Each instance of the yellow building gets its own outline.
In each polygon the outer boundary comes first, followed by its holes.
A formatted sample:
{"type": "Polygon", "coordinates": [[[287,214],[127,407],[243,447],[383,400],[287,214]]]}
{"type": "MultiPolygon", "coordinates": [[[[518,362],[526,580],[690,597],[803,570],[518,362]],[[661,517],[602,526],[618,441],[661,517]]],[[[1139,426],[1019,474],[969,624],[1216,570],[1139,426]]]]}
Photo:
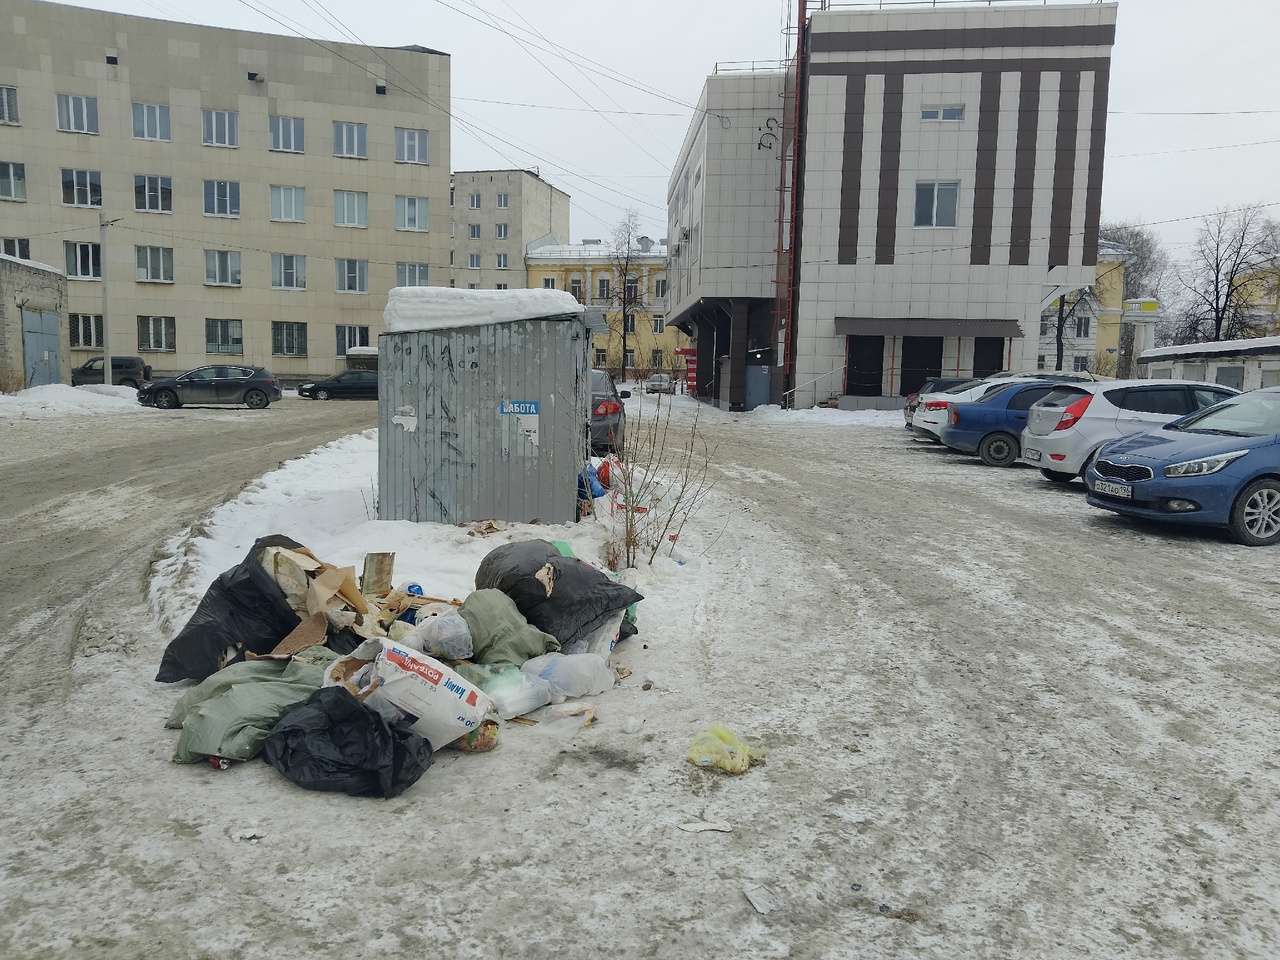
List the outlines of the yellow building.
{"type": "MultiPolygon", "coordinates": [[[[1105,375],[1114,375],[1120,344],[1120,321],[1124,298],[1125,267],[1132,254],[1127,247],[1100,238],[1095,282],[1088,288],[1074,291],[1065,295],[1066,307],[1069,317],[1063,331],[1063,370],[1088,370],[1105,375]]],[[[1055,299],[1042,310],[1037,365],[1038,369],[1055,369],[1056,353],[1056,329],[1060,301],[1055,299]]]]}
{"type": "Polygon", "coordinates": [[[620,376],[624,363],[624,336],[626,379],[643,379],[655,371],[683,375],[684,366],[674,354],[675,349],[690,346],[690,337],[666,323],[666,244],[640,236],[629,250],[622,251],[600,240],[585,240],[577,244],[545,244],[526,251],[527,287],[566,290],[590,309],[603,311],[610,332],[594,336],[593,364],[620,376]]]}

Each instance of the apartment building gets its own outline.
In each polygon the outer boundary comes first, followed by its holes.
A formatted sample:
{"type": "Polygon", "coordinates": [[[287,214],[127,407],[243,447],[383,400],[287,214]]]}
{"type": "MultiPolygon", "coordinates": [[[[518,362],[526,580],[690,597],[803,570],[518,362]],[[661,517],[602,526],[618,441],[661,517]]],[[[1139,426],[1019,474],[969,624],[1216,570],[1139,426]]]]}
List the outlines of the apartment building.
{"type": "Polygon", "coordinates": [[[709,76],[669,185],[670,234],[685,246],[672,259],[672,320],[698,332],[700,392],[748,409],[766,396],[802,407],[837,397],[843,407],[894,407],[928,375],[977,373],[1036,365],[1041,311],[1059,297],[1095,283],[1110,61],[1115,32],[1116,3],[1046,3],[1038,5],[896,5],[882,9],[827,8],[809,15],[799,56],[784,69],[709,76]]]}
{"type": "Polygon", "coordinates": [[[535,171],[521,170],[488,170],[454,172],[451,193],[452,210],[449,285],[465,289],[517,289],[526,287],[527,274],[524,261],[526,250],[539,244],[567,244],[569,240],[570,196],[546,182],[535,171]]]}
{"type": "Polygon", "coordinates": [[[622,250],[600,240],[585,240],[577,244],[546,243],[531,248],[526,256],[528,287],[565,290],[591,309],[602,311],[609,330],[593,336],[593,365],[620,374],[624,359],[628,377],[648,376],[651,372],[684,372],[673,351],[689,345],[688,335],[667,323],[667,244],[639,236],[629,249],[622,250]]]}
{"type": "Polygon", "coordinates": [[[141,355],[160,375],[228,358],[267,367],[288,380],[320,376],[342,368],[347,347],[375,345],[388,290],[393,286],[447,282],[451,242],[448,234],[450,58],[426,47],[377,48],[186,24],[25,0],[0,0],[0,34],[6,38],[0,64],[0,252],[62,267],[68,276],[67,317],[73,365],[100,351],[105,331],[114,355],[141,355]]]}

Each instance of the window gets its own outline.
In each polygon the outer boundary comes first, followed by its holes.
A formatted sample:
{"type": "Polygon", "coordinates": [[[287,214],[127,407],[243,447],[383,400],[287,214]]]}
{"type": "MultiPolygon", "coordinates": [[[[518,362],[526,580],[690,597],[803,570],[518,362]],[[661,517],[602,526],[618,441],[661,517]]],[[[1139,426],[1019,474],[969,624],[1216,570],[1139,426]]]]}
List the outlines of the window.
{"type": "MultiPolygon", "coordinates": [[[[1160,414],[1172,416],[1180,416],[1189,412],[1189,400],[1183,387],[1179,386],[1154,386],[1132,388],[1124,391],[1123,399],[1117,405],[1123,410],[1160,414]]],[[[1112,394],[1108,392],[1107,399],[1113,399],[1112,394]]]]}
{"type": "Polygon", "coordinates": [[[293,117],[270,115],[269,120],[269,149],[273,151],[293,152],[300,153],[304,152],[304,119],[300,117],[293,117]]]}
{"type": "Polygon", "coordinates": [[[504,223],[496,224],[495,233],[495,238],[499,240],[507,240],[509,235],[508,230],[508,224],[504,223]]]}
{"type": "Polygon", "coordinates": [[[667,282],[666,278],[658,278],[654,280],[654,293],[657,298],[665,298],[667,294],[667,282]]]}
{"type": "Polygon", "coordinates": [[[64,167],[61,171],[62,185],[62,201],[64,205],[87,206],[102,207],[102,198],[101,175],[99,171],[68,169],[64,167]]]}
{"type": "Polygon", "coordinates": [[[0,199],[15,201],[25,201],[27,198],[25,176],[25,165],[21,163],[6,162],[0,161],[0,199]]]}
{"type": "Polygon", "coordinates": [[[242,321],[237,319],[216,319],[206,318],[206,353],[243,355],[242,321]]]}
{"type": "Polygon", "coordinates": [[[556,289],[556,281],[554,277],[544,277],[542,280],[542,289],[556,289]]]}
{"type": "Polygon", "coordinates": [[[398,162],[428,164],[428,136],[427,131],[401,128],[395,128],[396,148],[395,160],[398,162]]]}
{"type": "Polygon", "coordinates": [[[17,98],[17,88],[8,86],[0,86],[0,124],[11,124],[15,125],[19,123],[19,116],[17,98]]]}
{"type": "Polygon", "coordinates": [[[920,182],[916,187],[915,227],[956,227],[959,182],[920,182]]]}
{"type": "Polygon", "coordinates": [[[572,296],[580,302],[583,300],[583,287],[582,280],[578,278],[574,278],[569,281],[569,291],[572,296]]]}
{"type": "Polygon", "coordinates": [[[468,289],[474,290],[479,289],[479,283],[468,283],[468,289]]]}
{"type": "Polygon", "coordinates": [[[963,105],[950,105],[942,106],[933,105],[921,107],[921,120],[944,121],[963,121],[965,109],[963,105]]]}
{"type": "Polygon", "coordinates": [[[231,147],[238,147],[238,113],[234,111],[203,109],[202,113],[203,127],[203,144],[208,145],[231,147]]]}
{"type": "Polygon", "coordinates": [[[101,348],[103,344],[103,317],[99,314],[95,315],[71,313],[69,317],[70,347],[101,348]]]}
{"type": "Polygon", "coordinates": [[[428,286],[428,267],[427,263],[397,262],[396,266],[397,286],[428,286]]]}
{"type": "Polygon", "coordinates": [[[101,267],[100,244],[96,243],[64,241],[64,245],[66,272],[69,279],[101,279],[101,267]]]}
{"type": "Polygon", "coordinates": [[[651,351],[650,366],[653,368],[661,368],[664,364],[663,350],[659,349],[654,349],[651,351]]]}
{"type": "Polygon", "coordinates": [[[1037,357],[1036,370],[1042,370],[1046,368],[1046,355],[1038,355],[1037,357]]]}
{"type": "Polygon", "coordinates": [[[272,273],[272,288],[279,289],[306,290],[306,257],[303,255],[271,253],[272,273]]]}
{"type": "Polygon", "coordinates": [[[367,216],[368,196],[367,192],[343,191],[334,191],[335,225],[354,227],[367,227],[367,216]]]}
{"type": "Polygon", "coordinates": [[[595,349],[595,366],[602,367],[607,364],[607,350],[603,349],[595,349]]]}
{"type": "Polygon", "coordinates": [[[241,255],[239,251],[221,250],[206,250],[204,251],[205,259],[205,285],[226,285],[239,286],[241,282],[241,255]]]}
{"type": "Polygon", "coordinates": [[[665,315],[653,315],[652,320],[652,332],[655,334],[663,334],[665,330],[665,315]]]}
{"type": "Polygon", "coordinates": [[[481,224],[469,224],[469,240],[481,240],[481,224]]]}
{"type": "Polygon", "coordinates": [[[0,238],[0,254],[23,259],[30,259],[30,254],[29,239],[25,238],[0,238]]]}
{"type": "Polygon", "coordinates": [[[270,185],[271,219],[275,221],[294,222],[305,222],[305,187],[270,185]]]}
{"type": "Polygon", "coordinates": [[[495,283],[495,289],[504,290],[508,289],[508,283],[495,283]]]}
{"type": "Polygon", "coordinates": [[[624,331],[629,334],[635,333],[636,327],[634,315],[628,313],[624,317],[624,331]]]}
{"type": "Polygon", "coordinates": [[[500,253],[496,255],[495,269],[504,270],[508,268],[508,254],[504,253],[500,253]]]}
{"type": "Polygon", "coordinates": [[[336,292],[363,293],[368,293],[368,261],[353,259],[335,259],[336,292]]]}
{"type": "Polygon", "coordinates": [[[272,321],[272,353],[276,356],[307,356],[307,323],[298,322],[272,321]]]}
{"type": "Polygon", "coordinates": [[[1088,355],[1076,355],[1073,360],[1073,369],[1077,372],[1087,371],[1089,368],[1089,359],[1088,355]]]}
{"type": "Polygon", "coordinates": [[[625,278],[624,289],[624,298],[632,303],[639,299],[639,283],[636,277],[629,276],[625,278]]]}
{"type": "Polygon", "coordinates": [[[475,210],[480,209],[480,201],[481,197],[479,193],[472,193],[469,197],[469,208],[475,210]]]}
{"type": "Polygon", "coordinates": [[[1050,332],[1050,324],[1048,319],[1042,318],[1040,324],[1040,336],[1043,337],[1048,336],[1050,332]]]}
{"type": "Polygon", "coordinates": [[[136,279],[141,282],[174,282],[173,264],[173,248],[156,246],[135,246],[136,260],[136,279]]]}
{"type": "Polygon", "coordinates": [[[1024,411],[1029,410],[1032,405],[1045,397],[1056,388],[1051,385],[1029,387],[1016,392],[1016,396],[1009,397],[1007,409],[1024,411]]]}
{"type": "Polygon", "coordinates": [[[366,347],[370,346],[369,337],[370,327],[361,325],[344,325],[340,324],[335,326],[336,334],[336,355],[340,357],[346,356],[348,349],[355,347],[366,347]]]}
{"type": "Polygon", "coordinates": [[[164,176],[134,175],[135,210],[151,212],[172,212],[172,178],[164,176]]]}
{"type": "Polygon", "coordinates": [[[93,97],[65,94],[57,94],[57,129],[61,131],[94,134],[98,134],[98,121],[97,98],[93,97]]]}
{"type": "Polygon", "coordinates": [[[240,187],[239,182],[215,180],[204,180],[204,214],[215,216],[237,217],[240,215],[240,187]]]}
{"type": "Polygon", "coordinates": [[[1088,338],[1090,331],[1090,317],[1086,315],[1082,316],[1078,315],[1075,319],[1075,336],[1078,338],[1088,338]]]}
{"type": "Polygon", "coordinates": [[[626,349],[624,357],[624,364],[628,367],[635,367],[635,353],[634,349],[626,349]]]}
{"type": "Polygon", "coordinates": [[[610,296],[610,279],[607,277],[598,278],[597,293],[597,299],[602,300],[608,300],[610,296]]]}
{"type": "Polygon", "coordinates": [[[422,231],[428,230],[428,202],[426,197],[413,197],[397,195],[395,199],[396,209],[396,229],[422,231]]]}
{"type": "Polygon", "coordinates": [[[468,265],[469,269],[480,269],[481,265],[481,255],[478,253],[473,253],[468,255],[468,265]]]}
{"type": "Polygon", "coordinates": [[[137,316],[138,340],[138,351],[155,351],[172,352],[176,350],[176,319],[171,316],[137,316]]]}
{"type": "Polygon", "coordinates": [[[133,139],[170,141],[170,107],[166,105],[133,102],[132,109],[133,139]]]}
{"type": "Polygon", "coordinates": [[[367,158],[367,144],[366,140],[367,124],[334,121],[333,125],[334,155],[344,157],[367,158]]]}
{"type": "MultiPolygon", "coordinates": [[[[496,205],[498,209],[506,209],[509,205],[509,195],[505,193],[498,193],[496,205]]],[[[478,195],[476,195],[477,199],[478,201],[478,195]]]]}

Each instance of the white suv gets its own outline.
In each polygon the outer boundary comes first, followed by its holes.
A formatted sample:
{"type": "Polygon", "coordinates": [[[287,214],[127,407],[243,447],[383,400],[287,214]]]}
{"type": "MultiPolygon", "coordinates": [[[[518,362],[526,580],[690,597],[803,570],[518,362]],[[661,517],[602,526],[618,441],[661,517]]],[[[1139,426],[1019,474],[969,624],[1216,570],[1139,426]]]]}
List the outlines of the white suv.
{"type": "Polygon", "coordinates": [[[1087,382],[1061,384],[1030,408],[1028,423],[1021,436],[1023,462],[1039,467],[1046,478],[1057,483],[1068,483],[1081,475],[1102,444],[1125,435],[1142,433],[1237,394],[1238,390],[1217,384],[1176,380],[1153,380],[1135,379],[1091,383],[1087,382]]]}

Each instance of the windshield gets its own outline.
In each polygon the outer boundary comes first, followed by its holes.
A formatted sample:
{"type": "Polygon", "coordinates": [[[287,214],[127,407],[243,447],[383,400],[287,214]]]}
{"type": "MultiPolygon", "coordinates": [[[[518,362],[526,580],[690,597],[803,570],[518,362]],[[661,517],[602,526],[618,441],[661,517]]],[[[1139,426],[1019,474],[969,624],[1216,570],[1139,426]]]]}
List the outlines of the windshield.
{"type": "Polygon", "coordinates": [[[1280,391],[1255,391],[1233,397],[1167,425],[1167,429],[1189,432],[1208,433],[1219,433],[1230,435],[1259,437],[1280,434],[1280,391]]]}
{"type": "Polygon", "coordinates": [[[971,379],[958,384],[940,392],[949,393],[961,393],[984,382],[980,379],[971,379]]]}

